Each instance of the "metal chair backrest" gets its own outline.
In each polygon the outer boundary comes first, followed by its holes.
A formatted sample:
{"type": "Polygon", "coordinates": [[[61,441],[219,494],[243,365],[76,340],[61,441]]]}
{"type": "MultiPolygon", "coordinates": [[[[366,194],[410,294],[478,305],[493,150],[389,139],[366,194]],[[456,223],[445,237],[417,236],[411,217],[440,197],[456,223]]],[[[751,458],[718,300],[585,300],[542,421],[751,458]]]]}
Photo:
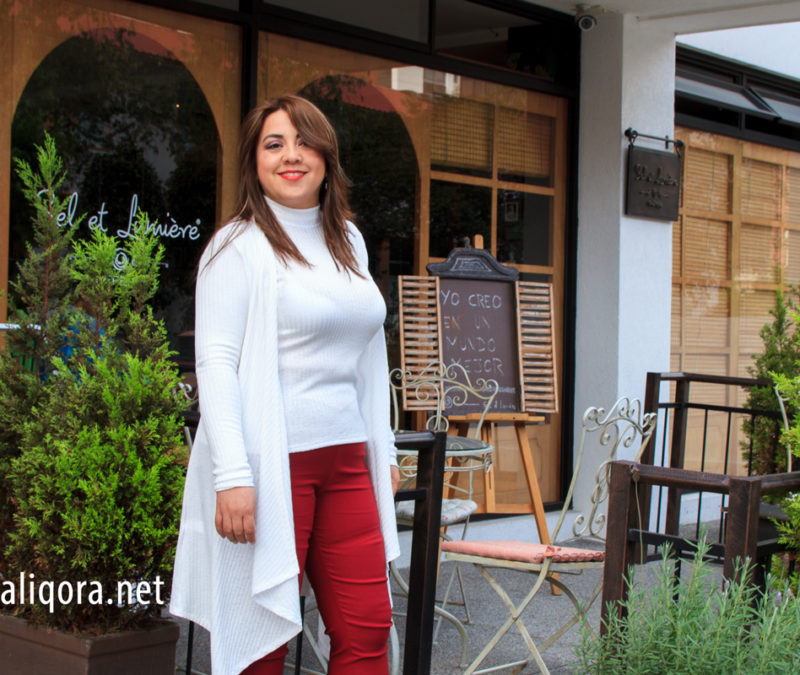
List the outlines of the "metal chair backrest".
{"type": "Polygon", "coordinates": [[[401,401],[407,399],[415,401],[409,409],[425,411],[427,415],[425,429],[432,431],[448,431],[450,425],[449,412],[469,403],[478,405],[481,411],[470,425],[470,437],[479,438],[482,425],[491,409],[498,392],[499,386],[496,380],[479,377],[472,381],[468,372],[458,362],[447,365],[440,361],[433,361],[416,374],[397,368],[390,371],[390,380],[392,399],[392,425],[395,432],[401,429],[401,401]]]}
{"type": "Polygon", "coordinates": [[[609,464],[616,459],[631,459],[638,462],[656,427],[657,417],[656,413],[643,413],[640,400],[623,397],[617,400],[607,412],[604,408],[590,407],[584,412],[572,477],[558,521],[551,535],[552,541],[557,542],[580,538],[603,540],[606,521],[606,503],[608,496],[609,464]],[[589,483],[589,499],[573,522],[570,535],[563,538],[559,536],[561,528],[572,505],[573,496],[580,479],[582,484],[589,483]],[[592,454],[591,460],[600,457],[600,463],[589,462],[586,451],[590,440],[594,442],[598,452],[592,454]]]}

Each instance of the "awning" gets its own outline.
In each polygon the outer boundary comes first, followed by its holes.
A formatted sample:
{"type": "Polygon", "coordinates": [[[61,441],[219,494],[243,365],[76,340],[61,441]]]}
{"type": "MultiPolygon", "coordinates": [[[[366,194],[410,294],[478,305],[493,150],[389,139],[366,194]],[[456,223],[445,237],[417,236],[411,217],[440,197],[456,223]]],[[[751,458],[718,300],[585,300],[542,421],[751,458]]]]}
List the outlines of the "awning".
{"type": "Polygon", "coordinates": [[[676,92],[685,97],[752,115],[773,119],[780,117],[778,112],[747,88],[735,85],[724,86],[721,82],[714,84],[681,76],[676,76],[676,92]]]}
{"type": "Polygon", "coordinates": [[[782,122],[784,122],[796,125],[800,125],[800,99],[791,100],[787,97],[782,96],[759,88],[752,88],[777,114],[782,122]]]}

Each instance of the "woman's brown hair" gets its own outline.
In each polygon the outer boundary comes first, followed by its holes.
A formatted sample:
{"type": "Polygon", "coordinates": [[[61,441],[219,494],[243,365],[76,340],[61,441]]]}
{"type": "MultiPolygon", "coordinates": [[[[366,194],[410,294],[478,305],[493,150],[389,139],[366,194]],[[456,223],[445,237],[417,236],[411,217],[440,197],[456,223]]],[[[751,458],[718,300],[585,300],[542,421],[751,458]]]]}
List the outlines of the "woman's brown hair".
{"type": "MultiPolygon", "coordinates": [[[[349,182],[339,162],[338,143],[334,129],[321,110],[308,100],[293,94],[263,102],[250,111],[243,122],[239,142],[239,181],[237,202],[233,212],[226,222],[253,220],[267,238],[278,257],[285,262],[292,259],[306,265],[310,265],[286,233],[267,204],[258,178],[256,158],[262,128],[268,116],[280,110],[286,112],[304,144],[320,153],[324,160],[326,171],[320,194],[320,210],[325,241],[336,265],[360,276],[352,244],[348,237],[346,220],[354,218],[349,206],[347,193],[349,182]]],[[[224,241],[223,248],[236,236],[237,232],[224,241]]]]}

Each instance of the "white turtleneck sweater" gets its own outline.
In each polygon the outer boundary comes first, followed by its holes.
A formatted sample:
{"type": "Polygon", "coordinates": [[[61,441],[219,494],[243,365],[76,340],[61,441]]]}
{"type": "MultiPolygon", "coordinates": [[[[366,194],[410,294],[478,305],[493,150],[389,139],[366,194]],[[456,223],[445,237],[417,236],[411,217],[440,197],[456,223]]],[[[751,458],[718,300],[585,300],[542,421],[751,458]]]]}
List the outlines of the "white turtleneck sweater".
{"type": "Polygon", "coordinates": [[[300,210],[288,208],[267,199],[271,209],[310,267],[293,260],[278,265],[277,278],[279,373],[286,417],[289,452],[303,451],[340,444],[366,441],[365,425],[359,410],[356,386],[357,364],[369,341],[382,326],[386,313],[384,301],[371,278],[363,278],[337,267],[326,245],[318,207],[300,210]]]}

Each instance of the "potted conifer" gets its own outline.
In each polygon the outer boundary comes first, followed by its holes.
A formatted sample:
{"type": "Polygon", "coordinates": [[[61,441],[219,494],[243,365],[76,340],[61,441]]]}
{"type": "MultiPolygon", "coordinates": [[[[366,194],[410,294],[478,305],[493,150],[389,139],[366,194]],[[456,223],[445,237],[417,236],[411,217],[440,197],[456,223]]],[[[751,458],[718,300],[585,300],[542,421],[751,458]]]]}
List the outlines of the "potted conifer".
{"type": "MultiPolygon", "coordinates": [[[[797,375],[800,361],[800,336],[795,318],[797,289],[790,288],[788,292],[778,289],[775,296],[775,306],[769,311],[773,319],[762,327],[760,334],[763,344],[763,352],[753,355],[753,365],[748,367],[748,372],[752,377],[767,381],[779,376],[793,377],[797,375]]],[[[744,417],[742,427],[746,440],[742,442],[743,456],[753,474],[779,473],[789,470],[787,456],[787,439],[783,437],[781,426],[768,416],[761,415],[754,417],[744,417]]],[[[781,411],[781,405],[773,385],[750,387],[745,407],[756,410],[773,412],[777,416],[781,411]]],[[[785,413],[790,419],[795,412],[787,400],[785,413]]]]}
{"type": "Polygon", "coordinates": [[[161,322],[155,319],[148,303],[157,289],[161,247],[145,230],[146,217],[140,218],[138,234],[119,249],[117,240],[96,228],[87,242],[73,237],[80,218],[68,224],[65,201],[58,196],[64,169],[49,136],[37,151],[37,170],[20,161],[16,169],[33,212],[32,241],[9,290],[9,329],[0,356],[0,656],[4,673],[173,673],[178,626],[160,619],[170,585],[186,461],[181,432],[182,398],[177,395],[179,379],[161,322]],[[128,258],[128,265],[119,265],[120,255],[128,258]]]}

